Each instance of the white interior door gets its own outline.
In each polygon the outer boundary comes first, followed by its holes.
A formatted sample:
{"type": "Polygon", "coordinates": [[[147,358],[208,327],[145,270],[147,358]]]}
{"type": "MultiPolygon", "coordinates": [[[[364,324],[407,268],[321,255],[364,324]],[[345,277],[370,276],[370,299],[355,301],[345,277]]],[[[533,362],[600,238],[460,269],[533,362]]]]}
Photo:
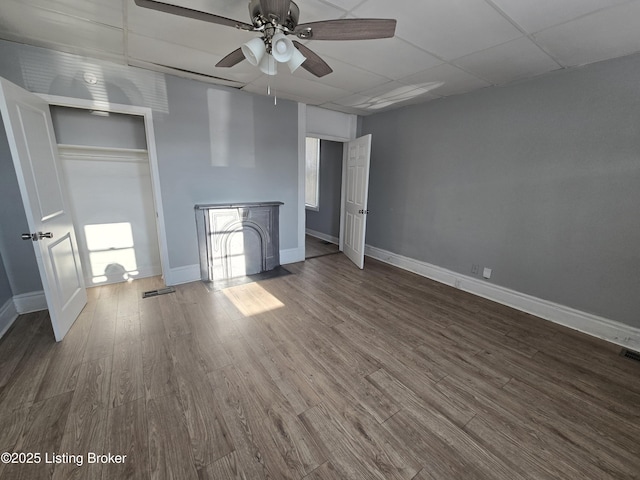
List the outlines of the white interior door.
{"type": "Polygon", "coordinates": [[[371,142],[371,135],[366,135],[345,144],[346,152],[346,160],[345,171],[346,177],[344,199],[343,231],[344,235],[343,252],[360,268],[364,268],[364,248],[365,244],[369,177],[371,142]]]}
{"type": "MultiPolygon", "coordinates": [[[[55,337],[58,342],[63,338],[86,304],[87,298],[72,220],[62,175],[57,157],[57,150],[48,103],[0,77],[0,107],[23,201],[34,248],[55,337]]],[[[25,232],[14,232],[18,235],[25,232]]]]}

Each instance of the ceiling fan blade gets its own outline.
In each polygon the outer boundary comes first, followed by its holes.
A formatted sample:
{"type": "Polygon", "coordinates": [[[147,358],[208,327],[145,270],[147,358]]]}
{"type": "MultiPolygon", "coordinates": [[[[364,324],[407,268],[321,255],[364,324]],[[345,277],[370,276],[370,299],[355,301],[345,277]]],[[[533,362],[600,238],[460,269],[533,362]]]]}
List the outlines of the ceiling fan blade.
{"type": "Polygon", "coordinates": [[[294,32],[298,37],[303,39],[324,40],[360,40],[386,38],[394,37],[396,25],[396,19],[339,19],[335,20],[321,21],[301,24],[296,27],[294,32]]]}
{"type": "Polygon", "coordinates": [[[245,30],[252,30],[254,29],[253,25],[201,11],[194,10],[180,6],[172,5],[153,0],[134,0],[135,4],[141,7],[159,11],[180,16],[199,20],[217,24],[229,26],[245,30]]]}
{"type": "Polygon", "coordinates": [[[290,7],[291,0],[260,0],[260,4],[262,15],[268,18],[277,20],[280,23],[284,23],[288,15],[290,7]]]}
{"type": "Polygon", "coordinates": [[[215,66],[218,67],[232,67],[244,60],[246,58],[242,52],[241,48],[238,48],[226,56],[218,62],[215,66]]]}
{"type": "Polygon", "coordinates": [[[293,41],[294,46],[307,58],[301,66],[314,75],[318,77],[322,77],[333,72],[330,66],[319,56],[314,52],[299,42],[293,41]]]}

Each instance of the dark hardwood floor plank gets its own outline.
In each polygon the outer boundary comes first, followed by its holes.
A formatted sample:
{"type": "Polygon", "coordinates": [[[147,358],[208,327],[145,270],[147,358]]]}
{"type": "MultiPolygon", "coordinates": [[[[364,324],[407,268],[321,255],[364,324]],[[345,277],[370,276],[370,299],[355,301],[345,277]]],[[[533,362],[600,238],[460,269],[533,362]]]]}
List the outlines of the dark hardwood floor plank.
{"type": "Polygon", "coordinates": [[[150,479],[149,462],[149,453],[147,423],[145,402],[142,398],[108,410],[107,428],[104,452],[127,456],[123,463],[109,463],[103,466],[102,473],[102,480],[120,479],[137,480],[146,480],[150,479]]]}
{"type": "Polygon", "coordinates": [[[289,403],[296,414],[302,413],[311,407],[320,403],[321,399],[313,387],[287,359],[282,353],[281,349],[275,349],[259,357],[258,361],[265,369],[279,390],[289,403]]]}
{"type": "Polygon", "coordinates": [[[40,452],[42,456],[42,462],[33,464],[5,464],[2,473],[2,480],[39,480],[50,479],[53,473],[54,465],[45,461],[44,456],[46,452],[60,452],[60,446],[72,401],[73,392],[68,392],[33,404],[30,408],[23,431],[14,448],[14,452],[40,452]]]}
{"type": "MultiPolygon", "coordinates": [[[[115,332],[117,313],[114,307],[114,296],[117,300],[117,290],[115,294],[106,297],[100,296],[96,303],[91,328],[89,333],[84,355],[84,362],[94,360],[102,357],[112,355],[115,339],[115,332]]],[[[115,305],[118,304],[116,299],[115,305]]],[[[112,286],[104,286],[107,288],[112,286]]]]}
{"type": "Polygon", "coordinates": [[[177,300],[174,294],[160,295],[157,298],[162,321],[166,332],[170,338],[172,338],[191,333],[190,328],[180,304],[177,300]]]}
{"type": "Polygon", "coordinates": [[[235,451],[234,451],[210,464],[198,471],[199,475],[199,480],[248,480],[249,478],[244,471],[235,451]]]}
{"type": "Polygon", "coordinates": [[[309,474],[303,478],[306,480],[348,480],[347,478],[342,476],[333,465],[331,462],[325,462],[309,474]]]}
{"type": "Polygon", "coordinates": [[[520,477],[525,478],[532,478],[521,470],[514,470],[514,466],[503,461],[484,448],[463,431],[461,427],[436,410],[429,408],[417,399],[401,384],[382,370],[369,376],[370,380],[386,391],[395,398],[404,398],[408,399],[403,405],[403,410],[407,412],[428,436],[434,434],[460,452],[465,454],[473,464],[493,471],[494,479],[507,479],[520,477]]]}
{"type": "Polygon", "coordinates": [[[111,408],[117,407],[134,400],[144,398],[143,368],[141,342],[133,335],[129,340],[116,343],[113,356],[113,367],[111,376],[110,399],[109,403],[111,408]]]}
{"type": "Polygon", "coordinates": [[[179,400],[177,396],[170,394],[165,396],[149,400],[146,405],[148,436],[150,479],[155,480],[190,480],[198,478],[195,462],[191,448],[191,443],[185,417],[179,400]]]}
{"type": "Polygon", "coordinates": [[[95,304],[87,304],[65,337],[65,341],[56,343],[46,372],[40,384],[36,399],[38,401],[75,389],[79,371],[82,363],[89,334],[93,320],[95,308],[95,304]]]}
{"type": "Polygon", "coordinates": [[[383,425],[391,435],[408,448],[414,455],[422,460],[422,468],[415,478],[434,480],[447,479],[491,480],[495,478],[492,472],[471,460],[462,452],[453,445],[433,432],[427,431],[419,424],[404,410],[385,421],[383,425]]]}
{"type": "Polygon", "coordinates": [[[356,471],[361,472],[365,471],[376,476],[383,474],[386,478],[396,478],[411,479],[420,469],[418,460],[390,436],[385,436],[386,432],[374,418],[369,416],[362,407],[335,407],[329,404],[319,404],[298,416],[319,445],[328,452],[328,457],[342,474],[346,476],[354,473],[344,462],[347,457],[359,459],[356,471]]]}
{"type": "Polygon", "coordinates": [[[48,312],[42,311],[27,314],[20,316],[9,330],[0,340],[0,388],[4,387],[11,377],[15,370],[21,362],[31,342],[34,338],[33,334],[43,327],[44,323],[48,321],[48,312]]]}
{"type": "Polygon", "coordinates": [[[283,477],[298,479],[314,470],[327,460],[325,450],[319,447],[296,415],[276,405],[269,409],[267,416],[262,420],[256,433],[260,443],[264,447],[265,451],[273,461],[279,472],[286,472],[283,477]]]}
{"type": "Polygon", "coordinates": [[[66,463],[55,465],[53,480],[96,478],[102,477],[102,465],[97,463],[89,464],[86,457],[88,452],[103,453],[106,434],[107,415],[109,406],[109,389],[112,365],[112,359],[109,355],[83,364],[80,370],[77,384],[74,394],[59,451],[84,456],[84,462],[81,466],[74,463],[66,463]]]}
{"type": "Polygon", "coordinates": [[[213,392],[205,371],[199,364],[197,355],[193,347],[193,340],[191,335],[186,335],[176,338],[172,344],[175,370],[179,396],[190,440],[191,448],[196,468],[200,469],[207,465],[232,452],[234,448],[226,423],[220,411],[219,406],[212,402],[213,392]]]}
{"type": "Polygon", "coordinates": [[[27,416],[30,408],[26,407],[16,410],[10,411],[6,411],[0,414],[0,452],[12,451],[25,426],[27,416]]]}
{"type": "Polygon", "coordinates": [[[0,412],[7,412],[27,407],[35,402],[42,381],[45,376],[55,348],[55,341],[50,333],[38,330],[28,341],[28,347],[6,383],[0,390],[0,412]]]}
{"type": "MultiPolygon", "coordinates": [[[[267,454],[264,446],[260,444],[257,435],[257,430],[263,417],[261,409],[256,409],[253,403],[248,401],[241,379],[234,367],[225,367],[207,374],[214,391],[213,399],[221,410],[224,419],[229,429],[235,449],[235,465],[238,471],[237,477],[251,479],[258,479],[277,478],[278,474],[267,454]]],[[[214,472],[223,466],[212,467],[214,472]]],[[[203,471],[210,472],[209,466],[203,471]]]]}

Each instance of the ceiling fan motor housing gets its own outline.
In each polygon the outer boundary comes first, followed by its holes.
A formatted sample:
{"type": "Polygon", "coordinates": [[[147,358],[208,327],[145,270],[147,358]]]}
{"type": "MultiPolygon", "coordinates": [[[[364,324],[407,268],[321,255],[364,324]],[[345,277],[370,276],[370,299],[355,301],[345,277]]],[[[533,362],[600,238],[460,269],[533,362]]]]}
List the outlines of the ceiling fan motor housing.
{"type": "Polygon", "coordinates": [[[260,0],[251,0],[249,7],[250,17],[254,25],[258,28],[268,23],[273,25],[283,27],[284,32],[293,31],[297,25],[299,20],[299,8],[295,2],[290,2],[289,12],[285,20],[280,19],[267,12],[262,12],[260,0]]]}

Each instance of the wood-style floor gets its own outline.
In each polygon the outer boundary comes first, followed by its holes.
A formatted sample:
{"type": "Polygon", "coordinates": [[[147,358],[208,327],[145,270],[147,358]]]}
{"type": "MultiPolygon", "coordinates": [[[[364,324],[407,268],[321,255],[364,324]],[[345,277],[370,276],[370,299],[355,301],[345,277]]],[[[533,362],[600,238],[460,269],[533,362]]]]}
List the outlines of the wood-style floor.
{"type": "Polygon", "coordinates": [[[140,292],[160,286],[157,278],[91,289],[89,303],[63,342],[56,345],[45,313],[22,316],[0,343],[0,451],[81,454],[85,464],[0,464],[0,478],[5,479],[271,479],[609,479],[637,478],[640,473],[640,363],[618,356],[619,348],[369,259],[363,272],[355,269],[341,253],[287,266],[295,274],[209,294],[200,282],[181,286],[172,294],[142,300],[140,292]],[[127,455],[125,464],[86,464],[88,452],[127,455]]]}
{"type": "Polygon", "coordinates": [[[306,259],[313,258],[326,255],[338,253],[339,251],[339,246],[333,243],[329,243],[325,241],[309,235],[305,235],[305,255],[306,259]]]}

